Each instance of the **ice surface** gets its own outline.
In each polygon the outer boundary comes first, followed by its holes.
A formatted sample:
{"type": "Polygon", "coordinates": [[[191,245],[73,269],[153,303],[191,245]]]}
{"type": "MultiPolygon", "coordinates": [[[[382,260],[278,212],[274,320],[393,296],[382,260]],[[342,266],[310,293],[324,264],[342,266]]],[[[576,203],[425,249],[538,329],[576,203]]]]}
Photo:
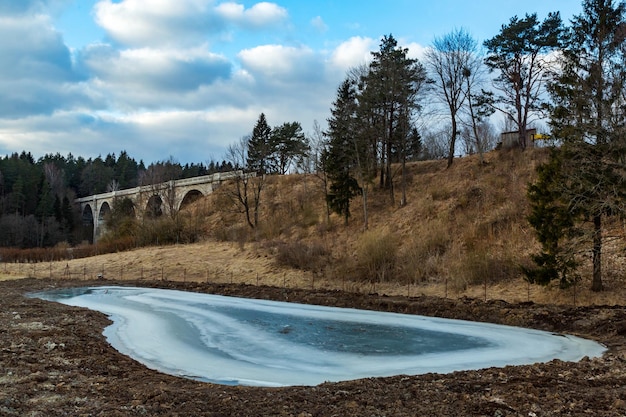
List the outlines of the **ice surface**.
{"type": "Polygon", "coordinates": [[[586,356],[600,356],[606,349],[598,343],[572,336],[492,324],[409,315],[229,297],[160,289],[117,287],[92,287],[38,293],[33,296],[70,305],[85,307],[108,314],[114,323],[103,332],[112,346],[149,367],[170,374],[216,383],[267,386],[300,385],[315,385],[323,382],[405,374],[414,375],[432,372],[443,373],[496,366],[528,364],[558,359],[575,362],[586,356]]]}

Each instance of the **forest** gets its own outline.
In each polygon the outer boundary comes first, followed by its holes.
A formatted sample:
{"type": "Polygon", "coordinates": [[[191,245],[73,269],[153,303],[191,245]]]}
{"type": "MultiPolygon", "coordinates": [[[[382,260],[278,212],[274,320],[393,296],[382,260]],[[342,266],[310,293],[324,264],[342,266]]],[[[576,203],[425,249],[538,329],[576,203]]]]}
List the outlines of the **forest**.
{"type": "Polygon", "coordinates": [[[30,152],[24,151],[6,156],[0,159],[0,246],[21,248],[50,247],[62,242],[72,245],[91,240],[90,232],[83,227],[80,208],[75,206],[74,199],[90,195],[185,178],[233,170],[232,165],[225,161],[182,165],[171,158],[169,160],[152,163],[146,167],[143,161],[138,162],[122,150],[117,157],[113,152],[104,158],[86,159],[80,156],[54,154],[46,155],[36,160],[30,152]]]}

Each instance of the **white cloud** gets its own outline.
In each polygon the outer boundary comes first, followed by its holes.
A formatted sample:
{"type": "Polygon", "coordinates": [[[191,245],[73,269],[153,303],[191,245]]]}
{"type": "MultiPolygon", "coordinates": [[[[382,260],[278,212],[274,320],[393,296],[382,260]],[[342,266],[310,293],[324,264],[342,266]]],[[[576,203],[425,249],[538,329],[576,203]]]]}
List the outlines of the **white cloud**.
{"type": "Polygon", "coordinates": [[[37,14],[32,16],[18,15],[0,17],[0,55],[5,65],[0,65],[0,117],[23,117],[34,114],[51,113],[56,109],[70,107],[85,101],[87,97],[81,97],[80,89],[74,88],[81,80],[73,66],[70,51],[65,45],[61,36],[52,26],[48,17],[37,14]]]}
{"type": "Polygon", "coordinates": [[[44,78],[56,80],[69,80],[73,78],[71,59],[69,49],[64,45],[61,35],[53,29],[48,18],[42,15],[37,15],[33,17],[0,17],[0,54],[5,65],[0,65],[0,76],[5,77],[33,78],[44,78]]]}
{"type": "Polygon", "coordinates": [[[279,45],[264,45],[253,48],[242,50],[238,55],[242,63],[243,68],[254,74],[259,74],[266,77],[282,77],[291,79],[298,76],[309,75],[316,64],[316,56],[313,50],[307,47],[294,47],[279,45]]]}
{"type": "Polygon", "coordinates": [[[215,5],[213,0],[124,0],[118,3],[111,0],[101,0],[94,6],[96,21],[107,33],[114,40],[125,45],[138,47],[147,46],[182,44],[188,45],[199,41],[203,41],[208,37],[223,33],[232,25],[250,29],[257,29],[271,27],[284,21],[288,16],[287,10],[273,3],[260,2],[247,9],[239,3],[229,2],[215,5]]]}
{"type": "Polygon", "coordinates": [[[371,52],[375,47],[376,41],[371,38],[356,36],[358,37],[353,37],[339,45],[333,52],[330,59],[331,64],[337,69],[345,72],[349,69],[356,66],[370,62],[371,58],[371,52]]]}
{"type": "Polygon", "coordinates": [[[233,2],[219,4],[216,8],[217,13],[226,19],[230,22],[235,23],[241,26],[251,28],[258,28],[275,25],[287,19],[288,13],[286,9],[274,3],[265,2],[261,2],[254,5],[249,9],[245,9],[244,5],[233,2]]]}
{"type": "Polygon", "coordinates": [[[407,56],[413,59],[417,59],[423,63],[425,58],[425,53],[428,48],[420,44],[413,42],[409,43],[402,47],[405,47],[409,50],[407,56]]]}
{"type": "Polygon", "coordinates": [[[201,47],[186,49],[162,49],[146,48],[130,49],[118,51],[110,46],[101,44],[88,47],[81,56],[82,61],[92,75],[123,94],[128,94],[127,88],[131,88],[137,91],[145,90],[146,93],[171,92],[178,93],[198,89],[201,85],[210,84],[219,78],[226,78],[230,76],[231,66],[225,57],[212,53],[205,47],[201,47]]]}
{"type": "Polygon", "coordinates": [[[165,45],[191,42],[211,33],[218,32],[223,29],[221,22],[215,17],[212,0],[124,0],[120,2],[114,2],[110,0],[101,0],[94,6],[96,22],[104,29],[111,38],[125,45],[136,46],[165,45]]]}
{"type": "MultiPolygon", "coordinates": [[[[54,28],[48,16],[28,11],[8,17],[0,14],[0,56],[14,63],[0,68],[0,154],[28,148],[36,157],[53,151],[89,157],[127,150],[131,156],[150,162],[164,159],[171,155],[182,162],[201,162],[212,156],[222,158],[227,146],[251,131],[260,113],[266,113],[271,126],[288,121],[300,121],[305,130],[310,129],[315,119],[324,123],[337,86],[349,67],[365,62],[375,41],[368,38],[353,38],[340,45],[333,52],[320,51],[299,43],[285,23],[289,16],[287,10],[273,3],[261,2],[248,7],[235,2],[217,3],[213,0],[99,0],[94,9],[94,16],[109,36],[108,40],[71,52],[64,43],[62,34],[54,28]],[[216,53],[218,47],[231,44],[209,44],[212,34],[223,40],[223,34],[232,30],[233,38],[243,37],[239,28],[253,31],[248,39],[258,43],[257,29],[278,28],[277,35],[287,35],[291,41],[288,45],[272,35],[274,44],[260,45],[251,42],[249,47],[232,52],[216,53]]],[[[324,21],[317,19],[312,21],[322,30],[324,21]]],[[[69,0],[47,0],[50,4],[69,0]]]]}
{"type": "Polygon", "coordinates": [[[310,23],[313,28],[319,32],[322,33],[326,32],[329,28],[328,26],[321,17],[322,16],[316,16],[315,18],[311,19],[310,23]]]}

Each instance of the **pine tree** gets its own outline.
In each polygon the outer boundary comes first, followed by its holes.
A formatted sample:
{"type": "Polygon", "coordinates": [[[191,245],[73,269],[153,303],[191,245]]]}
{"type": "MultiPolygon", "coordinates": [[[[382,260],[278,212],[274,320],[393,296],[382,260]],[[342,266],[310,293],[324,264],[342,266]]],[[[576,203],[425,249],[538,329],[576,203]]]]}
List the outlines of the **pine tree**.
{"type": "Polygon", "coordinates": [[[571,207],[566,200],[561,187],[562,179],[562,155],[558,149],[552,149],[548,162],[539,166],[537,170],[538,177],[535,183],[531,184],[528,189],[528,197],[532,211],[528,217],[529,224],[535,229],[537,239],[541,245],[542,251],[538,254],[532,255],[532,259],[537,268],[522,268],[529,282],[543,285],[547,285],[554,280],[558,280],[562,288],[566,287],[576,280],[577,276],[575,271],[578,264],[572,252],[565,242],[576,233],[574,226],[577,213],[571,211],[571,207]]]}
{"type": "Polygon", "coordinates": [[[563,157],[560,177],[562,192],[570,203],[570,211],[583,213],[583,219],[591,223],[588,237],[592,247],[593,276],[592,290],[599,291],[603,288],[602,277],[603,223],[607,216],[624,215],[623,201],[626,197],[626,96],[626,22],[625,18],[626,4],[609,0],[584,0],[582,14],[573,18],[571,27],[568,31],[560,65],[561,71],[557,79],[549,86],[554,103],[551,109],[551,124],[555,138],[562,142],[561,150],[563,157]]]}
{"type": "Polygon", "coordinates": [[[548,60],[551,52],[557,50],[560,46],[562,27],[560,13],[550,13],[544,21],[540,22],[536,14],[527,15],[523,18],[513,17],[507,25],[503,25],[499,34],[484,42],[487,52],[485,63],[497,75],[493,82],[496,93],[487,93],[493,106],[514,123],[519,135],[518,144],[523,150],[527,145],[527,128],[534,120],[542,106],[542,98],[547,77],[550,70],[550,64],[548,60]]]}
{"type": "Polygon", "coordinates": [[[373,149],[381,149],[377,155],[380,167],[380,187],[389,189],[392,205],[394,200],[393,178],[391,166],[393,162],[403,162],[401,153],[411,132],[413,118],[420,109],[420,98],[427,81],[426,71],[419,61],[408,57],[408,49],[399,47],[396,40],[391,34],[382,38],[379,51],[372,52],[373,59],[370,65],[368,73],[360,81],[359,112],[367,114],[366,120],[371,128],[370,134],[376,142],[371,145],[373,149]]]}
{"type": "Polygon", "coordinates": [[[350,216],[350,202],[352,198],[359,194],[361,190],[355,177],[354,178],[357,163],[354,143],[357,139],[355,138],[356,108],[356,91],[350,80],[346,79],[338,89],[336,99],[331,110],[331,117],[328,121],[328,131],[324,133],[329,137],[329,146],[327,151],[323,156],[325,170],[330,180],[331,184],[327,199],[331,210],[342,216],[346,225],[350,216]]]}
{"type": "Polygon", "coordinates": [[[251,136],[248,142],[247,156],[246,165],[248,170],[257,172],[259,174],[267,174],[269,167],[269,158],[272,153],[272,130],[267,122],[265,114],[261,113],[255,125],[251,136]]]}

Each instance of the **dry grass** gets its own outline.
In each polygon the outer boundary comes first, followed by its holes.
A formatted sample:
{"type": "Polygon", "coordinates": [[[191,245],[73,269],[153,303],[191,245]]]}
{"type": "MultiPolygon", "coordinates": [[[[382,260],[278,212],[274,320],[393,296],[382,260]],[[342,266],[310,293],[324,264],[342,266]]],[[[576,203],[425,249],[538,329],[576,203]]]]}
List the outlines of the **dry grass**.
{"type": "Polygon", "coordinates": [[[598,294],[590,292],[588,259],[582,270],[583,279],[577,286],[567,290],[529,286],[523,279],[519,265],[528,263],[529,255],[538,249],[534,236],[525,219],[528,211],[526,188],[537,166],[547,155],[541,149],[523,152],[508,151],[488,153],[485,165],[479,165],[477,156],[459,159],[447,170],[445,161],[427,161],[409,165],[409,183],[406,206],[391,205],[388,191],[372,188],[369,198],[369,229],[365,231],[360,197],[353,200],[350,224],[345,228],[342,220],[333,215],[327,221],[320,181],[311,174],[269,178],[263,196],[260,229],[251,230],[227,199],[227,183],[215,194],[197,201],[190,209],[207,240],[193,244],[146,248],[83,259],[33,264],[0,263],[0,279],[21,276],[91,278],[101,274],[110,279],[156,279],[213,281],[309,288],[324,288],[395,295],[432,295],[448,297],[469,296],[479,298],[571,304],[624,304],[626,290],[623,224],[614,224],[609,233],[616,237],[607,246],[604,267],[607,291],[598,294]]]}

